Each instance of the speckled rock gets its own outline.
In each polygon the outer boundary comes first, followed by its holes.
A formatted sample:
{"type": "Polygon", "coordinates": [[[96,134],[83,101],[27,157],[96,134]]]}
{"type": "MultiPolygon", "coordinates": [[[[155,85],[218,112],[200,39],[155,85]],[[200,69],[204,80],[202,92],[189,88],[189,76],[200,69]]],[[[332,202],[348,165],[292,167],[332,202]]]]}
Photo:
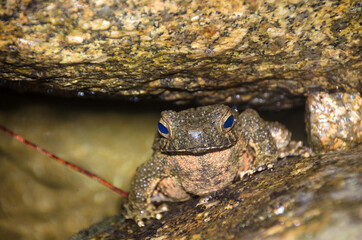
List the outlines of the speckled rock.
{"type": "Polygon", "coordinates": [[[150,220],[145,228],[140,228],[131,220],[125,221],[121,215],[107,219],[71,237],[70,240],[90,239],[250,239],[359,239],[362,219],[361,212],[362,193],[361,178],[361,163],[362,148],[356,148],[347,152],[332,153],[306,158],[289,158],[278,161],[273,171],[267,170],[246,178],[222,190],[203,198],[195,198],[184,203],[172,207],[162,220],[150,220]]]}
{"type": "Polygon", "coordinates": [[[149,96],[156,96],[160,99],[181,103],[193,101],[204,104],[217,102],[246,103],[253,105],[269,105],[280,108],[300,103],[303,96],[316,89],[338,89],[348,92],[361,90],[360,34],[361,30],[359,23],[361,8],[360,1],[301,1],[237,1],[153,1],[53,0],[49,1],[7,1],[0,5],[0,86],[8,86],[18,90],[37,90],[49,93],[74,94],[80,96],[121,96],[134,100],[149,96]]]}
{"type": "Polygon", "coordinates": [[[309,144],[315,152],[325,152],[333,150],[345,150],[356,146],[362,143],[362,99],[360,93],[354,93],[350,94],[346,93],[335,93],[331,94],[323,92],[309,94],[306,105],[306,113],[305,118],[309,144]]]}

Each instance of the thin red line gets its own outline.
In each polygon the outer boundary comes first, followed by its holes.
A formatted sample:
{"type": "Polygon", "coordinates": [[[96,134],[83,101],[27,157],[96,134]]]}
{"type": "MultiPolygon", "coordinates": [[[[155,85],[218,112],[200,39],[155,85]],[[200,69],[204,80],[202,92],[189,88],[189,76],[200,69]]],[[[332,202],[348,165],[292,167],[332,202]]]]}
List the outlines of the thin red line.
{"type": "Polygon", "coordinates": [[[84,174],[93,179],[94,179],[110,189],[127,198],[128,198],[128,194],[122,190],[116,187],[109,182],[102,178],[82,168],[63,159],[55,155],[44,149],[29,141],[17,134],[13,132],[5,127],[0,125],[0,129],[4,131],[6,133],[10,135],[19,141],[29,146],[34,149],[51,158],[79,172],[84,174]]]}

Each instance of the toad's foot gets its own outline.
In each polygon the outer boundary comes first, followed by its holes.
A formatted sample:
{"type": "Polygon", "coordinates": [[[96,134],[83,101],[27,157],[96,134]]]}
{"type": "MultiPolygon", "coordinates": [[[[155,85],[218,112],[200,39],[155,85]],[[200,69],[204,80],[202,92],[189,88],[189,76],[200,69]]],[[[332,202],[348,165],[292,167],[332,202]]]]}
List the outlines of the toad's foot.
{"type": "Polygon", "coordinates": [[[255,168],[250,169],[245,171],[239,171],[238,175],[239,179],[241,179],[245,176],[253,176],[251,175],[257,172],[260,172],[266,169],[271,170],[274,168],[274,162],[271,163],[262,165],[255,168]]]}
{"type": "Polygon", "coordinates": [[[291,140],[288,145],[278,149],[278,158],[283,158],[289,156],[296,156],[307,157],[312,156],[314,155],[311,149],[310,148],[303,145],[302,141],[297,141],[291,140]]]}
{"type": "Polygon", "coordinates": [[[146,209],[138,209],[131,206],[131,204],[127,203],[125,204],[124,205],[124,211],[125,209],[124,215],[126,219],[132,219],[136,222],[139,227],[144,227],[145,225],[143,219],[146,219],[155,218],[159,220],[162,218],[162,213],[167,211],[169,210],[168,205],[164,203],[157,207],[152,204],[149,204],[146,209]]]}

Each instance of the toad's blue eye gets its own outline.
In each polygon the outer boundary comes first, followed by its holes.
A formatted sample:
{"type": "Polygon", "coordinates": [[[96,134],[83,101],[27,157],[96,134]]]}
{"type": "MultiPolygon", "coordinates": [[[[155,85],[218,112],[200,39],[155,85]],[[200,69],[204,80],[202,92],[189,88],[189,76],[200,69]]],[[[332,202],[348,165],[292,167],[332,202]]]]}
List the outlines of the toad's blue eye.
{"type": "Polygon", "coordinates": [[[158,125],[158,129],[160,133],[164,134],[168,134],[169,132],[167,128],[161,123],[159,121],[158,125]]]}
{"type": "Polygon", "coordinates": [[[230,115],[224,123],[224,125],[223,125],[225,129],[229,128],[233,125],[234,119],[233,115],[230,115]]]}

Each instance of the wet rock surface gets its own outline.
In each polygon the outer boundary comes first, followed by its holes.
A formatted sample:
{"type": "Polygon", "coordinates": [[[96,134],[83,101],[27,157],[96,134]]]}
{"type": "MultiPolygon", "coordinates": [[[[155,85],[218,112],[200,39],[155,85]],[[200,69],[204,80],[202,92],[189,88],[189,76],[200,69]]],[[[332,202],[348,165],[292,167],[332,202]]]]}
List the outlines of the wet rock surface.
{"type": "Polygon", "coordinates": [[[362,199],[361,176],[361,169],[362,147],[347,151],[332,153],[306,158],[300,158],[296,157],[279,160],[272,171],[268,170],[246,177],[222,190],[203,198],[195,198],[184,203],[171,206],[171,210],[160,220],[150,220],[145,228],[140,228],[131,220],[126,220],[120,215],[107,219],[71,237],[72,240],[81,239],[221,239],[278,239],[282,238],[295,239],[358,239],[362,223],[361,206],[362,199]]]}
{"type": "Polygon", "coordinates": [[[325,92],[317,92],[309,95],[306,104],[306,132],[307,130],[309,144],[315,152],[324,152],[336,150],[344,150],[352,148],[362,143],[362,99],[360,93],[354,93],[350,94],[346,93],[337,93],[329,94],[325,92]]]}
{"type": "Polygon", "coordinates": [[[361,90],[361,75],[359,20],[360,5],[358,1],[231,1],[89,1],[58,0],[54,1],[6,1],[0,7],[0,86],[8,86],[18,90],[40,91],[55,94],[74,94],[80,96],[121,96],[134,100],[151,96],[178,103],[195,102],[204,104],[218,102],[241,103],[281,108],[299,104],[308,91],[323,89],[327,90],[338,89],[348,92],[361,90]]]}

